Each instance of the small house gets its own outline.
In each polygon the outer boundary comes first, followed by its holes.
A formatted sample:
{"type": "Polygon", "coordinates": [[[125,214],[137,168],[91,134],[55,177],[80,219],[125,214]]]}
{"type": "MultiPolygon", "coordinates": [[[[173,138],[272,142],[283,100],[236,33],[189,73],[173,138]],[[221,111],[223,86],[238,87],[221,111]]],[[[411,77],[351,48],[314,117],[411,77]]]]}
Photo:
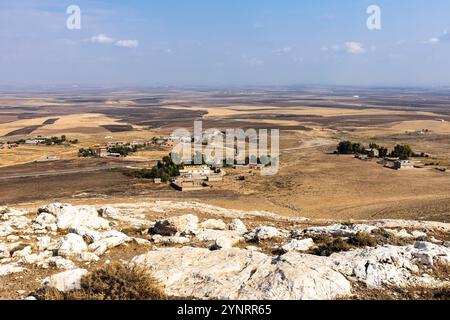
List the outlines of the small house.
{"type": "Polygon", "coordinates": [[[394,169],[398,170],[409,169],[413,169],[414,167],[414,163],[410,160],[396,160],[394,163],[394,169]]]}
{"type": "Polygon", "coordinates": [[[369,157],[374,158],[378,158],[380,154],[378,149],[373,148],[371,149],[365,149],[365,152],[369,157]]]}
{"type": "Polygon", "coordinates": [[[180,170],[180,175],[183,176],[207,176],[211,174],[212,172],[208,165],[190,165],[188,166],[184,166],[182,170],[180,170]]]}
{"type": "Polygon", "coordinates": [[[93,153],[96,157],[101,157],[99,158],[107,157],[108,155],[108,148],[104,146],[103,146],[96,145],[91,148],[93,153]]]}

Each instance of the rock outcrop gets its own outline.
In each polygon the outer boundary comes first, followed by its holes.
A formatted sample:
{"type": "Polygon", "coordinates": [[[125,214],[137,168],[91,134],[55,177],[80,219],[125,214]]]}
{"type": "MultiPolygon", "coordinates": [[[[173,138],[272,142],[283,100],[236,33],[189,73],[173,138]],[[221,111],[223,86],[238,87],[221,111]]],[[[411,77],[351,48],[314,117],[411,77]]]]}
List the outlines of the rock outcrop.
{"type": "Polygon", "coordinates": [[[191,296],[199,298],[238,299],[295,299],[332,299],[350,294],[351,290],[351,284],[343,275],[333,269],[333,263],[326,258],[295,253],[276,258],[257,252],[234,248],[215,251],[199,248],[186,247],[177,249],[173,248],[155,250],[134,258],[131,263],[136,265],[145,266],[165,286],[167,294],[177,296],[191,296]]]}
{"type": "MultiPolygon", "coordinates": [[[[369,288],[404,287],[413,285],[432,286],[447,284],[435,270],[450,265],[450,244],[444,236],[450,228],[448,224],[436,223],[386,220],[363,224],[336,224],[306,228],[294,227],[290,222],[285,224],[268,220],[266,225],[258,226],[241,211],[183,202],[174,206],[176,217],[166,213],[174,202],[158,202],[149,208],[159,215],[147,217],[147,207],[124,204],[99,208],[56,203],[45,206],[33,212],[0,207],[0,277],[39,268],[49,276],[57,269],[67,271],[47,277],[43,285],[64,291],[78,288],[82,277],[91,263],[128,262],[145,267],[163,284],[167,294],[179,297],[195,297],[201,299],[333,299],[351,294],[354,284],[364,284],[369,288]],[[193,214],[178,215],[188,207],[212,215],[201,220],[193,214]],[[111,250],[122,245],[124,260],[111,250]],[[138,246],[138,252],[148,252],[131,258],[138,246]],[[238,217],[248,220],[248,227],[238,217]],[[131,250],[127,252],[127,246],[132,243],[131,250]],[[325,254],[330,256],[319,256],[313,254],[325,254]]],[[[258,224],[265,215],[253,212],[259,217],[258,224]]]]}

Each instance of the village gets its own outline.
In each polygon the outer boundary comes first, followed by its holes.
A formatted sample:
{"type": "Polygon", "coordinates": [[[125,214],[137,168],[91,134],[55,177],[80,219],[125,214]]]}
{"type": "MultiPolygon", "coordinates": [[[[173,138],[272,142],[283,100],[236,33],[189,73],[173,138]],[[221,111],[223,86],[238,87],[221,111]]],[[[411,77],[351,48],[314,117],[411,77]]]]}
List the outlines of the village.
{"type": "Polygon", "coordinates": [[[448,169],[440,167],[438,162],[424,162],[421,160],[433,158],[430,154],[421,152],[421,153],[414,152],[409,145],[396,145],[393,151],[389,153],[387,148],[379,146],[375,144],[371,144],[369,148],[365,148],[359,143],[352,143],[348,141],[344,141],[339,144],[336,153],[339,154],[343,154],[354,153],[354,158],[363,161],[369,161],[373,159],[378,159],[377,163],[383,166],[383,167],[395,170],[401,170],[422,169],[426,167],[434,167],[434,169],[445,173],[448,169]]]}

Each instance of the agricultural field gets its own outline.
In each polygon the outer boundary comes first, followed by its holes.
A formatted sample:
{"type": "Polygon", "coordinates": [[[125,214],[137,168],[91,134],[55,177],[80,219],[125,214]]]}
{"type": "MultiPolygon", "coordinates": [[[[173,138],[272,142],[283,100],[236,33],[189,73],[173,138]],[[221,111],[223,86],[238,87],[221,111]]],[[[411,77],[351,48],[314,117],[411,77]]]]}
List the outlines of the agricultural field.
{"type": "Polygon", "coordinates": [[[344,87],[340,88],[298,88],[278,89],[256,88],[241,90],[160,90],[98,91],[94,96],[92,92],[76,91],[33,94],[5,92],[0,96],[0,141],[4,142],[43,136],[66,136],[79,142],[75,145],[21,145],[17,148],[0,150],[0,205],[51,200],[63,201],[76,195],[77,202],[85,196],[88,204],[95,195],[114,201],[125,201],[128,197],[201,199],[205,202],[233,209],[270,209],[287,216],[298,216],[322,219],[365,219],[394,218],[445,221],[450,221],[450,173],[435,169],[450,169],[450,112],[447,107],[450,97],[440,91],[403,89],[367,89],[344,87]],[[240,170],[228,168],[224,181],[206,190],[180,194],[167,185],[155,186],[149,182],[123,175],[118,171],[120,167],[150,165],[169,153],[171,149],[142,150],[125,159],[109,160],[90,159],[87,169],[75,171],[87,162],[78,157],[78,149],[114,141],[148,140],[156,136],[167,136],[180,127],[192,130],[194,120],[203,120],[203,129],[214,128],[221,130],[231,128],[280,129],[280,171],[276,176],[264,177],[255,170],[240,170]],[[397,144],[409,144],[415,151],[430,154],[429,158],[416,159],[420,169],[397,171],[385,168],[374,159],[370,161],[360,161],[348,155],[335,155],[336,145],[343,140],[357,141],[368,146],[372,142],[392,148],[397,144]],[[37,167],[35,161],[50,155],[59,156],[50,169],[37,167]],[[53,170],[61,175],[55,176],[21,174],[24,170],[32,172],[53,170]],[[239,176],[246,176],[245,180],[239,181],[239,176]]]}

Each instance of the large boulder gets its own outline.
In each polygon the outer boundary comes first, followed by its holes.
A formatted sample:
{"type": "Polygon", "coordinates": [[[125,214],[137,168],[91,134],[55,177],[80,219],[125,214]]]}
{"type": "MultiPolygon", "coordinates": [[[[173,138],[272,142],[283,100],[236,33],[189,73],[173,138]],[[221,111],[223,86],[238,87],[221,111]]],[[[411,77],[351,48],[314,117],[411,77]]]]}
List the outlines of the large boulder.
{"type": "Polygon", "coordinates": [[[32,229],[36,231],[43,230],[53,231],[57,231],[57,227],[56,222],[57,221],[56,217],[52,214],[46,212],[42,212],[33,220],[32,229]]]}
{"type": "Polygon", "coordinates": [[[161,220],[156,222],[154,227],[150,231],[155,234],[159,234],[165,236],[170,236],[181,235],[181,236],[194,234],[198,229],[198,217],[191,214],[186,215],[173,217],[166,220],[161,220]]]}
{"type": "Polygon", "coordinates": [[[44,226],[56,223],[56,217],[52,214],[45,212],[41,212],[34,220],[35,224],[36,223],[44,226]]]}
{"type": "Polygon", "coordinates": [[[315,246],[315,245],[314,241],[310,238],[301,240],[294,239],[292,240],[288,243],[284,245],[279,249],[284,252],[296,251],[303,252],[307,251],[313,247],[315,246]]]}
{"type": "Polygon", "coordinates": [[[208,229],[206,230],[199,231],[196,235],[197,240],[204,242],[214,242],[213,249],[230,248],[239,242],[245,239],[237,232],[228,230],[224,231],[220,230],[212,230],[208,229]]]}
{"type": "Polygon", "coordinates": [[[229,225],[228,224],[228,229],[232,231],[236,231],[238,233],[243,235],[244,234],[248,231],[244,223],[239,219],[233,219],[229,225]]]}
{"type": "Polygon", "coordinates": [[[146,267],[164,286],[167,294],[177,296],[190,296],[200,298],[263,300],[278,299],[331,299],[350,294],[351,286],[344,276],[333,269],[333,264],[324,257],[310,256],[297,253],[290,253],[280,258],[275,258],[262,253],[234,248],[213,251],[197,248],[185,247],[160,249],[134,258],[130,263],[146,267]]]}
{"type": "Polygon", "coordinates": [[[101,239],[93,243],[88,246],[89,251],[94,252],[98,256],[103,255],[107,250],[123,244],[133,240],[125,234],[118,231],[113,230],[109,231],[103,233],[101,239]]]}
{"type": "Polygon", "coordinates": [[[39,212],[44,213],[42,212],[53,214],[56,218],[56,222],[58,229],[63,230],[67,230],[70,228],[84,227],[95,230],[100,229],[109,229],[109,222],[105,219],[98,216],[98,211],[94,208],[89,206],[85,206],[75,207],[69,204],[57,204],[48,205],[39,209],[39,212]]]}
{"type": "Polygon", "coordinates": [[[275,238],[279,238],[283,236],[283,234],[281,231],[274,227],[268,226],[259,226],[247,235],[247,238],[250,240],[260,241],[263,240],[269,240],[275,238]]]}
{"type": "Polygon", "coordinates": [[[76,290],[81,288],[81,278],[86,275],[88,271],[84,269],[75,269],[56,274],[51,276],[44,279],[42,284],[44,288],[54,288],[62,292],[64,292],[72,290],[76,290]]]}

